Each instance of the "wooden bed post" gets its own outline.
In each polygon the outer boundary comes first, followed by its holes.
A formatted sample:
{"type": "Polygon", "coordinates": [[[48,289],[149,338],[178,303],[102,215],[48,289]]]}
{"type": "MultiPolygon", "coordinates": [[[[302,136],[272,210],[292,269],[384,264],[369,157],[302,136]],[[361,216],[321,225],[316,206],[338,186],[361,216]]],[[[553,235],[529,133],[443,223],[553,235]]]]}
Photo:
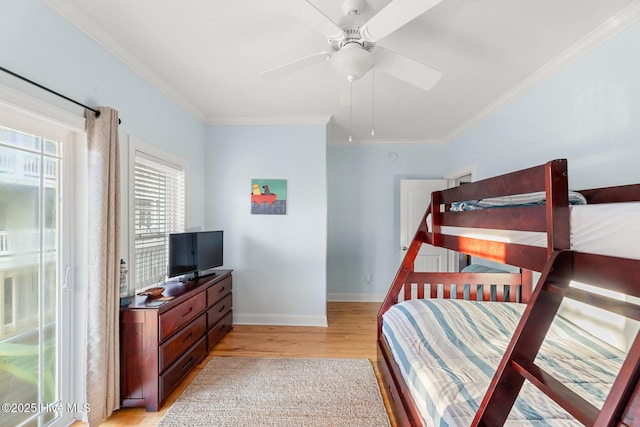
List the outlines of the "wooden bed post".
{"type": "Polygon", "coordinates": [[[432,194],[430,208],[431,206],[431,221],[432,223],[431,244],[435,246],[443,246],[443,240],[441,232],[441,196],[440,192],[433,192],[432,194]]]}
{"type": "Polygon", "coordinates": [[[547,237],[547,254],[549,257],[554,250],[559,250],[570,249],[569,199],[568,194],[567,163],[566,159],[558,159],[550,161],[545,164],[546,217],[547,237]]]}
{"type": "Polygon", "coordinates": [[[520,269],[520,273],[522,278],[521,281],[521,288],[520,303],[528,303],[531,298],[533,287],[532,271],[528,269],[520,269]]]}

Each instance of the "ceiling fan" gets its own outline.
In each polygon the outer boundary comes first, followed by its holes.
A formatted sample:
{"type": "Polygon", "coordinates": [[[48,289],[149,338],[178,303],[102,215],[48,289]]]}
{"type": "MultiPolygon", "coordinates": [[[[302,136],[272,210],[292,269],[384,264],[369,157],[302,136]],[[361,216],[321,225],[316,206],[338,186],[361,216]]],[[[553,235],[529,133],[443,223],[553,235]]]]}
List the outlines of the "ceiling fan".
{"type": "Polygon", "coordinates": [[[327,37],[330,50],[319,52],[261,73],[264,78],[277,78],[328,60],[336,71],[350,82],[359,79],[375,66],[375,68],[424,90],[428,90],[435,86],[441,77],[441,73],[436,70],[390,50],[376,45],[378,41],[382,39],[438,4],[442,0],[393,0],[369,20],[365,22],[361,12],[366,6],[364,0],[344,0],[343,7],[344,17],[338,26],[313,4],[306,0],[290,0],[287,5],[290,12],[327,37]]]}

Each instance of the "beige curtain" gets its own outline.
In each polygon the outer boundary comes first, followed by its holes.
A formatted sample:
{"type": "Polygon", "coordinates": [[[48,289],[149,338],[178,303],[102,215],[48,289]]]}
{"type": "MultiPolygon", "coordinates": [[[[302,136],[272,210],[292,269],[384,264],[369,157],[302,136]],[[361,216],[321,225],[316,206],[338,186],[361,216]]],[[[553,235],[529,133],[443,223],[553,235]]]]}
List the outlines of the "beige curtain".
{"type": "Polygon", "coordinates": [[[119,408],[120,399],[119,322],[119,271],[120,247],[120,167],[117,111],[106,107],[98,107],[101,116],[97,117],[94,112],[87,110],[88,165],[89,219],[89,277],[87,303],[86,397],[91,409],[87,415],[90,426],[96,426],[103,420],[111,415],[114,410],[119,408]]]}

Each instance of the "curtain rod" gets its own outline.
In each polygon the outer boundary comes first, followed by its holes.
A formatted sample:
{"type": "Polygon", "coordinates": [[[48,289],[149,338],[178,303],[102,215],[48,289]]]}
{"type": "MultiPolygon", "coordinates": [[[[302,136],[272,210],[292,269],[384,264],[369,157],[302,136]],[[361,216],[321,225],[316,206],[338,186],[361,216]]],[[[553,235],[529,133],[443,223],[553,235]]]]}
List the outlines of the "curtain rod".
{"type": "MultiPolygon", "coordinates": [[[[100,117],[100,111],[85,105],[75,100],[64,95],[49,88],[27,78],[12,71],[0,66],[0,70],[35,86],[39,88],[57,96],[64,99],[77,105],[85,108],[95,113],[96,117],[100,117]]],[[[119,119],[119,124],[121,124],[121,119],[119,119]]]]}

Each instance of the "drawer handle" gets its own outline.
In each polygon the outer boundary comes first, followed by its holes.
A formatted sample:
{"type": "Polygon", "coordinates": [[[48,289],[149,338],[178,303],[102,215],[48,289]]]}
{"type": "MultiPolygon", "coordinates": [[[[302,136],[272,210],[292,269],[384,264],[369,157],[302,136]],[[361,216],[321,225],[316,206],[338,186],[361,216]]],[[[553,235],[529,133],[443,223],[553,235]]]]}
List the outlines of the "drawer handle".
{"type": "Polygon", "coordinates": [[[222,287],[219,291],[219,293],[222,293],[226,288],[227,287],[222,287]]]}
{"type": "Polygon", "coordinates": [[[182,315],[183,317],[188,315],[189,314],[193,311],[193,306],[190,306],[188,310],[182,315]]]}
{"type": "Polygon", "coordinates": [[[223,312],[225,310],[226,306],[222,306],[218,312],[219,313],[223,312]]]}
{"type": "Polygon", "coordinates": [[[183,370],[186,370],[190,364],[192,364],[193,361],[193,357],[190,357],[188,361],[187,361],[183,367],[183,370]]]}
{"type": "Polygon", "coordinates": [[[188,340],[192,338],[193,334],[191,331],[186,338],[184,338],[182,342],[184,343],[188,341],[188,340]]]}

